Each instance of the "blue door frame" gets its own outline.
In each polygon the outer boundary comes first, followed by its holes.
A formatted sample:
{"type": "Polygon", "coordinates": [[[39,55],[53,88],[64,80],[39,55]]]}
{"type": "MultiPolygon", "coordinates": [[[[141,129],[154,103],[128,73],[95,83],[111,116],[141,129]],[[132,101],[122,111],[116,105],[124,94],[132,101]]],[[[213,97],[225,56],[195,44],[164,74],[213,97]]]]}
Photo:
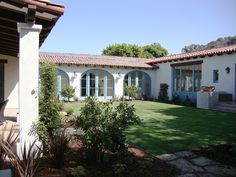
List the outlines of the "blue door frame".
{"type": "MultiPolygon", "coordinates": [[[[114,80],[113,76],[109,73],[107,71],[101,70],[99,68],[99,70],[95,70],[95,95],[93,95],[97,98],[102,99],[112,99],[114,96],[114,80]],[[99,96],[99,71],[101,72],[102,71],[104,72],[104,77],[103,81],[104,79],[103,88],[104,90],[103,91],[104,95],[103,96],[99,96]],[[112,78],[112,85],[113,89],[112,92],[113,90],[112,96],[108,96],[107,93],[107,87],[108,89],[107,85],[108,73],[112,78]]],[[[90,96],[90,75],[91,71],[92,71],[94,70],[90,70],[86,72],[84,72],[86,73],[82,75],[81,79],[81,83],[82,83],[82,79],[84,75],[86,75],[86,96],[90,96]]],[[[82,96],[82,93],[80,95],[81,98],[85,98],[85,96],[82,96]]],[[[82,86],[82,84],[80,85],[82,86]]],[[[82,88],[81,91],[82,92],[82,88]]]]}
{"type": "MultiPolygon", "coordinates": [[[[132,84],[131,77],[131,73],[134,73],[134,86],[137,87],[141,87],[142,89],[142,96],[146,95],[146,96],[150,97],[152,94],[152,89],[151,91],[152,85],[152,81],[150,76],[146,73],[142,71],[134,70],[136,71],[131,71],[126,74],[125,77],[128,76],[128,86],[131,86],[132,84]],[[139,81],[138,74],[141,73],[142,73],[142,80],[141,85],[139,85],[139,81]],[[147,81],[150,80],[150,86],[149,90],[147,90],[146,85],[146,81],[147,81]],[[149,93],[149,95],[147,95],[145,94],[149,93]]],[[[125,86],[125,79],[123,82],[124,86],[125,86]]],[[[125,87],[123,88],[125,94],[125,87]]],[[[128,95],[123,94],[126,96],[128,95]]]]}

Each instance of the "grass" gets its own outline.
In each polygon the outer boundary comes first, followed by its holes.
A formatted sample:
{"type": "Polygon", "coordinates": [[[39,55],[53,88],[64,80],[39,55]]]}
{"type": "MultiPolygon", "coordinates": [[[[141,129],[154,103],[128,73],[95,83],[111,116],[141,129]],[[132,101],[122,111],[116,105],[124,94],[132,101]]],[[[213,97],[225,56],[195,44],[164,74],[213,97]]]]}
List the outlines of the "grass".
{"type": "MultiPolygon", "coordinates": [[[[146,101],[134,101],[129,103],[135,105],[136,111],[142,120],[141,125],[130,127],[126,132],[127,137],[129,142],[138,146],[154,154],[171,153],[186,150],[190,150],[213,144],[220,144],[235,141],[236,139],[236,114],[210,110],[205,110],[175,105],[146,101]]],[[[66,106],[72,107],[78,115],[79,109],[84,103],[70,103],[66,106]]]]}

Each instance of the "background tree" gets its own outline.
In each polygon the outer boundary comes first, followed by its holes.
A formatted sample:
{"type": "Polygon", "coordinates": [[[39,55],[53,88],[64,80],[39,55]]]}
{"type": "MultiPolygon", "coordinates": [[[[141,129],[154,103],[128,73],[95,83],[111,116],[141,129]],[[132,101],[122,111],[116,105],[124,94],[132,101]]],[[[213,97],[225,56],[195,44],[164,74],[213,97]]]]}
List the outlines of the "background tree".
{"type": "Polygon", "coordinates": [[[140,46],[136,45],[123,43],[124,44],[116,44],[110,45],[104,49],[102,53],[103,55],[118,56],[134,57],[147,58],[153,58],[165,56],[168,54],[168,51],[164,48],[158,43],[154,43],[149,45],[144,46],[140,46]]]}
{"type": "Polygon", "coordinates": [[[218,47],[222,47],[236,44],[236,36],[227,36],[229,37],[219,38],[216,40],[210,42],[205,45],[193,44],[186,46],[183,48],[182,49],[182,53],[187,53],[191,52],[204,50],[218,47]]]}
{"type": "Polygon", "coordinates": [[[141,57],[148,58],[156,58],[164,56],[166,56],[168,53],[169,52],[158,43],[152,43],[154,44],[147,45],[142,47],[143,51],[143,56],[141,57]]]}

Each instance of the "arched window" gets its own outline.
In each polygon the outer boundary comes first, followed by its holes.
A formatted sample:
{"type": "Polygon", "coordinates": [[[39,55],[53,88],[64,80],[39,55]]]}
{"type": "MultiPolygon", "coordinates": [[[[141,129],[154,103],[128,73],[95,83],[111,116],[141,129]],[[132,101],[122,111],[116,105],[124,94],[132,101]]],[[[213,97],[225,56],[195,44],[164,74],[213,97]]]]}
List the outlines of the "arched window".
{"type": "Polygon", "coordinates": [[[94,69],[96,70],[90,70],[85,73],[82,75],[81,84],[81,96],[83,97],[90,96],[94,96],[100,98],[108,99],[113,97],[114,93],[114,79],[112,75],[106,71],[98,69],[94,69]]]}
{"type": "Polygon", "coordinates": [[[63,71],[59,69],[57,69],[57,94],[60,99],[61,97],[61,91],[66,88],[69,87],[69,77],[66,72],[63,71]]]}
{"type": "Polygon", "coordinates": [[[151,79],[149,75],[142,71],[132,71],[128,73],[127,73],[124,78],[124,91],[126,86],[131,86],[133,85],[137,87],[141,88],[143,98],[144,97],[150,97],[151,95],[151,79]]]}

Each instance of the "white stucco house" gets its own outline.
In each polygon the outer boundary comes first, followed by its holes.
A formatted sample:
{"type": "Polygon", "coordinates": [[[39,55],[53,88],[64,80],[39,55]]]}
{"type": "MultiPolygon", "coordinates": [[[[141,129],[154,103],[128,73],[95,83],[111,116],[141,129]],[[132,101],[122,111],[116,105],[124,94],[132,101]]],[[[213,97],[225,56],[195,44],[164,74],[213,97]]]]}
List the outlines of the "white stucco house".
{"type": "Polygon", "coordinates": [[[197,98],[197,92],[199,92],[202,86],[211,86],[215,87],[215,92],[221,92],[232,96],[232,100],[236,100],[236,45],[230,46],[183,54],[172,55],[155,59],[148,59],[124,57],[105,56],[93,55],[70,54],[62,53],[40,53],[40,62],[50,61],[58,65],[58,70],[57,88],[58,90],[58,95],[62,89],[70,85],[76,88],[76,95],[81,101],[87,96],[94,96],[100,99],[105,99],[118,98],[125,96],[124,89],[125,85],[134,85],[142,88],[142,95],[148,97],[157,98],[160,90],[160,84],[164,83],[168,84],[168,95],[171,100],[172,95],[179,95],[180,101],[184,101],[187,96],[193,101],[200,102],[197,98]]]}
{"type": "Polygon", "coordinates": [[[201,86],[214,86],[217,92],[224,92],[232,96],[232,100],[236,100],[236,45],[185,54],[172,55],[155,59],[149,59],[122,57],[58,53],[39,53],[39,48],[50,32],[53,27],[64,11],[64,7],[61,5],[53,4],[46,0],[2,0],[0,3],[0,101],[8,99],[9,101],[6,107],[9,110],[16,110],[21,131],[20,140],[23,142],[31,138],[28,134],[32,125],[38,118],[38,90],[39,62],[52,61],[58,66],[57,88],[59,96],[62,89],[68,86],[72,86],[76,88],[76,95],[81,101],[87,96],[94,96],[100,99],[107,99],[118,98],[125,96],[124,89],[125,85],[134,85],[142,88],[142,96],[157,98],[160,90],[160,84],[165,83],[169,85],[168,95],[171,100],[173,94],[178,94],[182,102],[187,96],[191,99],[199,102],[197,94],[200,90],[201,86]]]}

